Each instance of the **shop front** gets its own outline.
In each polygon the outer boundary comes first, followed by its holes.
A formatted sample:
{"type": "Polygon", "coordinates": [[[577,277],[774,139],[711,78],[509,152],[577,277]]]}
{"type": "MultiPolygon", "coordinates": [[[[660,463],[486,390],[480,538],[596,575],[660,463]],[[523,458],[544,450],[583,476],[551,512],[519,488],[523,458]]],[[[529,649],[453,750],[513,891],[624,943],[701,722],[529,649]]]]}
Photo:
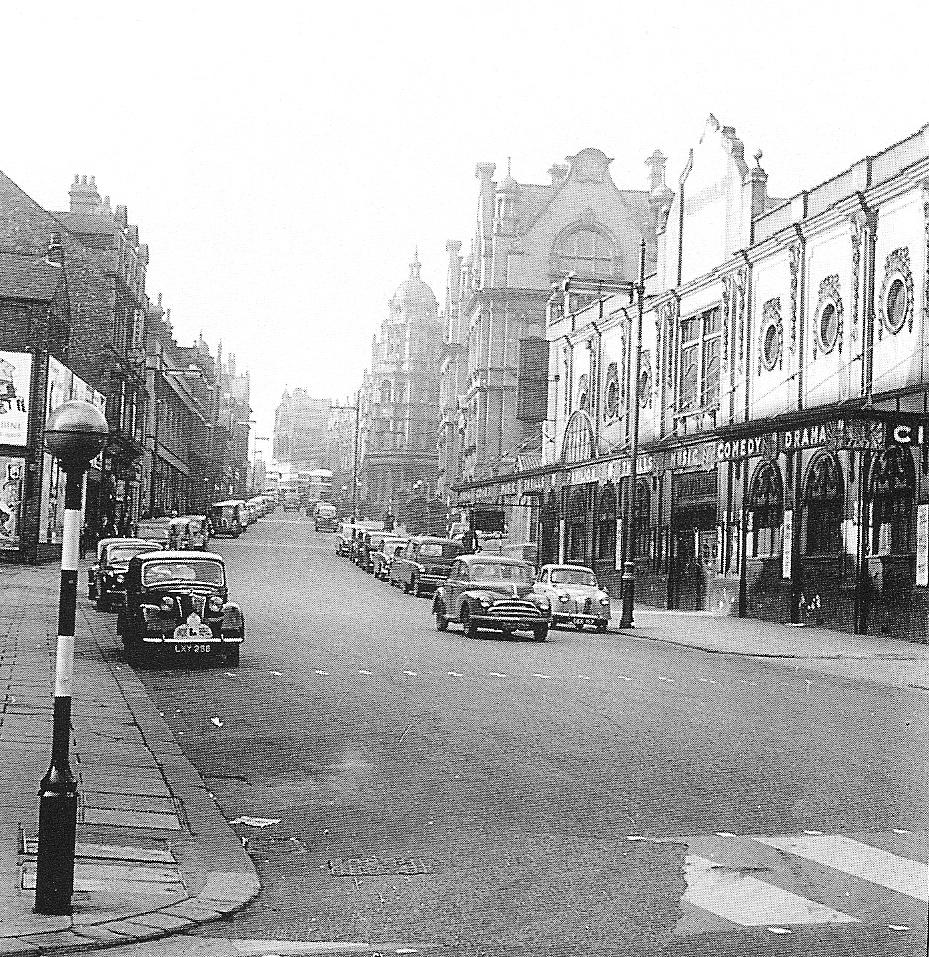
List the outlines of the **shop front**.
{"type": "Polygon", "coordinates": [[[775,430],[723,436],[719,444],[720,467],[732,475],[745,558],[741,565],[743,614],[768,620],[826,626],[857,633],[925,640],[927,628],[927,586],[929,582],[929,492],[925,482],[925,428],[922,418],[905,413],[861,410],[845,417],[822,415],[775,430]]]}

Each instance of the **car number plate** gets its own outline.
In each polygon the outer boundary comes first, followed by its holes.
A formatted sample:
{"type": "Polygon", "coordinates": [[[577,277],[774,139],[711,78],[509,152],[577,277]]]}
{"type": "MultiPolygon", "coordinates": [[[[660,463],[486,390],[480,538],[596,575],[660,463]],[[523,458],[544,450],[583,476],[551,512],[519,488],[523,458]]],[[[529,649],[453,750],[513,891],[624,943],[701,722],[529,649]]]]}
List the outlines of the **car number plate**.
{"type": "Polygon", "coordinates": [[[211,645],[207,644],[200,644],[194,643],[192,644],[178,644],[174,646],[175,653],[209,653],[211,650],[211,645]]]}

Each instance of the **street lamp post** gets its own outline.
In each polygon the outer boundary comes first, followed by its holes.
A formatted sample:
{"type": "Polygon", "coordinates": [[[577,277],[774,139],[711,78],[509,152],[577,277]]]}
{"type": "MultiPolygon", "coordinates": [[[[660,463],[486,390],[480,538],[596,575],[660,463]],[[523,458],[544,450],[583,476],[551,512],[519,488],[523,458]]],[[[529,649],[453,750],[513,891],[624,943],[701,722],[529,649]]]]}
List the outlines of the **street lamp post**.
{"type": "Polygon", "coordinates": [[[633,628],[633,616],[635,581],[635,563],[630,551],[634,539],[635,506],[634,501],[638,479],[637,466],[640,411],[639,382],[641,371],[641,355],[644,302],[644,287],[646,243],[644,236],[640,242],[640,256],[637,295],[638,304],[635,361],[635,373],[629,390],[632,413],[631,459],[628,491],[624,501],[623,544],[624,567],[622,577],[622,606],[620,628],[633,628]]]}
{"type": "Polygon", "coordinates": [[[106,419],[97,407],[86,401],[68,401],[52,412],[45,426],[45,442],[66,473],[65,501],[57,639],[51,764],[40,784],[39,826],[35,910],[40,914],[65,915],[72,913],[77,805],[77,783],[69,765],[69,748],[74,661],[74,643],[83,482],[83,478],[89,464],[103,448],[108,434],[106,419]]]}

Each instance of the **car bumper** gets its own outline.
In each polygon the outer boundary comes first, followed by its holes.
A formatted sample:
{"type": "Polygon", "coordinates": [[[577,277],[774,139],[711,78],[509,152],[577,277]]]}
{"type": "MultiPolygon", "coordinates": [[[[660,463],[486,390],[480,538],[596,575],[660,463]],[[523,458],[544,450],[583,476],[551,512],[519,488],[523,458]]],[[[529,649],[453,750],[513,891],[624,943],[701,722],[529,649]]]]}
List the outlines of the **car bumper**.
{"type": "Polygon", "coordinates": [[[542,626],[548,626],[548,619],[540,616],[531,618],[525,617],[490,615],[475,615],[471,616],[470,621],[480,628],[499,630],[505,629],[530,631],[542,626]]]}

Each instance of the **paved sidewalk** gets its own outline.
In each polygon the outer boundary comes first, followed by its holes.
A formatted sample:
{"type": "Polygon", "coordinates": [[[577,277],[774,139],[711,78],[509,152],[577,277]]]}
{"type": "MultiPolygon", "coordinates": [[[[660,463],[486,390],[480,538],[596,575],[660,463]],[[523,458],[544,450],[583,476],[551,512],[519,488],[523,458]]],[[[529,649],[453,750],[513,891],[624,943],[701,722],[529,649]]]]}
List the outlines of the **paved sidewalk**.
{"type": "MultiPolygon", "coordinates": [[[[929,690],[929,644],[855,635],[817,627],[797,627],[752,619],[697,612],[668,611],[637,604],[635,611],[635,629],[626,632],[630,637],[658,641],[716,653],[780,659],[823,673],[834,674],[888,686],[929,690]]],[[[614,624],[620,620],[621,604],[614,600],[612,612],[614,624]]]]}
{"type": "Polygon", "coordinates": [[[39,782],[50,760],[53,679],[57,614],[58,567],[38,567],[0,566],[0,768],[0,954],[33,954],[85,949],[145,940],[184,930],[238,910],[258,894],[260,887],[254,866],[195,769],[189,763],[134,672],[123,663],[114,630],[115,616],[101,616],[79,597],[73,714],[72,767],[79,781],[80,797],[73,917],[52,917],[33,914],[39,782]]]}

